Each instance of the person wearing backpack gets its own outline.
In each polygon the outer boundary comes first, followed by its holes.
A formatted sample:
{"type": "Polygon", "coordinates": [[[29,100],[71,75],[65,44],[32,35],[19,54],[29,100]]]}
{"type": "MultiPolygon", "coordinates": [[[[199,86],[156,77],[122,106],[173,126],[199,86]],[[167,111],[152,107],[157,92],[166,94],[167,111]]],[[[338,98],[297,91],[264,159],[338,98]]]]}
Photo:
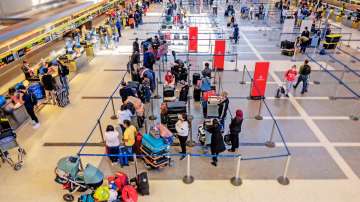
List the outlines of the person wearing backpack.
{"type": "Polygon", "coordinates": [[[305,60],[304,63],[305,64],[301,66],[299,72],[299,76],[297,82],[294,86],[293,85],[294,89],[296,89],[300,82],[304,82],[303,83],[301,94],[303,94],[308,91],[308,82],[311,71],[311,67],[308,65],[309,61],[307,60],[305,60]]]}
{"type": "Polygon", "coordinates": [[[19,89],[20,97],[23,104],[27,112],[31,118],[32,120],[33,128],[36,129],[40,127],[40,124],[38,119],[34,111],[34,108],[37,104],[37,99],[35,95],[35,94],[27,92],[25,86],[20,86],[19,89]]]}
{"type": "Polygon", "coordinates": [[[51,74],[48,73],[48,68],[44,69],[44,74],[41,78],[41,81],[46,93],[47,99],[47,100],[50,104],[51,101],[54,106],[56,103],[55,94],[55,90],[56,86],[55,85],[55,81],[51,74]]]}
{"type": "Polygon", "coordinates": [[[69,68],[63,64],[61,63],[63,62],[59,61],[57,62],[58,66],[58,74],[60,78],[60,81],[64,89],[65,88],[68,92],[69,90],[69,84],[67,76],[69,75],[69,68]]]}

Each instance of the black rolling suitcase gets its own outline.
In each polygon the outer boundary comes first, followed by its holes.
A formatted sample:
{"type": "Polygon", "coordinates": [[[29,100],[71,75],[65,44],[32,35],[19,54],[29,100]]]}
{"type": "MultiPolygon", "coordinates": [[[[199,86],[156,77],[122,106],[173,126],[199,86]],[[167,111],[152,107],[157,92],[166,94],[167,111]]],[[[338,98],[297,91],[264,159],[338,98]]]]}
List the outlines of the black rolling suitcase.
{"type": "Polygon", "coordinates": [[[167,105],[168,110],[168,114],[173,114],[186,113],[186,102],[180,101],[176,101],[174,102],[168,102],[167,105]]]}
{"type": "Polygon", "coordinates": [[[201,77],[199,73],[194,73],[192,77],[192,81],[193,85],[197,85],[198,79],[199,81],[201,77]]]}
{"type": "Polygon", "coordinates": [[[284,49],[282,50],[281,51],[282,55],[289,56],[293,56],[294,54],[294,49],[284,49]]]}
{"type": "Polygon", "coordinates": [[[163,95],[164,99],[166,97],[174,97],[175,95],[175,88],[170,86],[164,86],[163,91],[163,95]]]}
{"type": "Polygon", "coordinates": [[[194,87],[193,95],[194,101],[199,102],[201,97],[201,92],[200,88],[198,88],[194,87]]]}
{"type": "Polygon", "coordinates": [[[137,182],[136,180],[137,188],[138,192],[142,195],[148,195],[150,194],[149,187],[149,183],[148,179],[147,174],[146,172],[143,172],[137,175],[137,182]]]}

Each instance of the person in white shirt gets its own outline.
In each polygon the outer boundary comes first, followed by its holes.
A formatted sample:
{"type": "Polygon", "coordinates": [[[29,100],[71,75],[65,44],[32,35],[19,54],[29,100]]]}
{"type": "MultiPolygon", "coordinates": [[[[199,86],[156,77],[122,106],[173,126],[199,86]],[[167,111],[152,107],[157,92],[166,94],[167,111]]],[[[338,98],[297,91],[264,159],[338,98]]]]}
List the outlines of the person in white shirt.
{"type": "Polygon", "coordinates": [[[181,160],[185,158],[186,150],[186,142],[188,137],[189,129],[189,124],[187,120],[186,114],[179,114],[178,116],[178,120],[176,124],[175,125],[175,130],[176,128],[177,135],[179,139],[181,148],[181,152],[180,153],[184,155],[179,159],[181,160]]]}
{"type": "MultiPolygon", "coordinates": [[[[113,126],[112,125],[108,125],[105,132],[104,136],[106,148],[108,154],[113,154],[115,155],[120,153],[120,141],[118,132],[115,131],[113,126]]],[[[110,159],[112,163],[116,163],[118,161],[118,157],[114,156],[109,156],[110,159]]]]}
{"type": "Polygon", "coordinates": [[[255,9],[253,4],[252,3],[249,9],[249,19],[252,20],[253,20],[254,16],[254,13],[255,9]]]}
{"type": "Polygon", "coordinates": [[[132,112],[128,109],[127,110],[125,105],[122,105],[119,111],[118,110],[117,118],[118,116],[118,121],[123,133],[125,132],[124,120],[128,120],[131,121],[131,116],[133,116],[132,112]]]}

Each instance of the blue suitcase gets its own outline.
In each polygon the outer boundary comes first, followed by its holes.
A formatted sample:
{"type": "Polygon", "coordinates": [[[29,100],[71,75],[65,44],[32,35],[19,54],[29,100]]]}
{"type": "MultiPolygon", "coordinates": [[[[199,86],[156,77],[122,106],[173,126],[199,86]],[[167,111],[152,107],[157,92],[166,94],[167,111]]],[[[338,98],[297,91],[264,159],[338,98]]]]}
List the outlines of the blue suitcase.
{"type": "Polygon", "coordinates": [[[35,95],[38,101],[39,100],[44,99],[45,97],[45,93],[44,89],[40,83],[33,83],[28,87],[28,91],[34,94],[35,94],[35,95]]]}
{"type": "MultiPolygon", "coordinates": [[[[118,160],[119,160],[119,164],[122,166],[120,167],[125,166],[129,166],[128,160],[129,162],[129,156],[120,156],[118,160]]],[[[128,149],[125,147],[120,147],[120,154],[127,155],[125,154],[129,154],[128,149]]]]}
{"type": "Polygon", "coordinates": [[[143,145],[154,153],[156,153],[160,152],[164,150],[167,150],[169,146],[166,144],[162,138],[156,138],[149,134],[144,134],[142,140],[142,145],[143,145]]]}

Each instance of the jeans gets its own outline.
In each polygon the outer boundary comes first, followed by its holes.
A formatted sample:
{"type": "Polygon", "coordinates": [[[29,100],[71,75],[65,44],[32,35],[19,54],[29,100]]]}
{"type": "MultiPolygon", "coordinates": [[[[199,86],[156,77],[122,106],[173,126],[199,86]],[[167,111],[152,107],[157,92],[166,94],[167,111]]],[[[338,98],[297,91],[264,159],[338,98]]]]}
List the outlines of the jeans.
{"type": "Polygon", "coordinates": [[[303,93],[307,92],[308,84],[308,77],[310,76],[306,75],[300,75],[295,86],[293,87],[295,88],[300,84],[298,83],[303,82],[302,90],[301,92],[303,95],[303,93]]]}
{"type": "Polygon", "coordinates": [[[286,81],[286,85],[285,94],[287,95],[289,93],[293,86],[294,82],[295,81],[286,81]]]}
{"type": "Polygon", "coordinates": [[[299,46],[301,47],[300,51],[301,53],[305,53],[307,47],[307,43],[303,43],[299,46]]]}
{"type": "Polygon", "coordinates": [[[37,116],[35,114],[33,105],[32,107],[27,107],[26,105],[25,108],[27,112],[31,118],[35,123],[39,123],[37,116]]]}
{"type": "MultiPolygon", "coordinates": [[[[114,146],[116,147],[107,147],[107,153],[110,154],[116,155],[120,153],[120,151],[119,146],[114,146]]],[[[118,157],[116,156],[109,156],[109,158],[111,161],[112,162],[116,162],[118,161],[118,157]]]]}
{"type": "Polygon", "coordinates": [[[68,92],[69,88],[68,80],[67,76],[60,76],[60,81],[64,89],[65,88],[68,92]]]}
{"type": "Polygon", "coordinates": [[[219,153],[215,152],[211,152],[212,155],[216,155],[212,157],[213,162],[217,163],[218,161],[217,155],[219,155],[219,153]]]}

